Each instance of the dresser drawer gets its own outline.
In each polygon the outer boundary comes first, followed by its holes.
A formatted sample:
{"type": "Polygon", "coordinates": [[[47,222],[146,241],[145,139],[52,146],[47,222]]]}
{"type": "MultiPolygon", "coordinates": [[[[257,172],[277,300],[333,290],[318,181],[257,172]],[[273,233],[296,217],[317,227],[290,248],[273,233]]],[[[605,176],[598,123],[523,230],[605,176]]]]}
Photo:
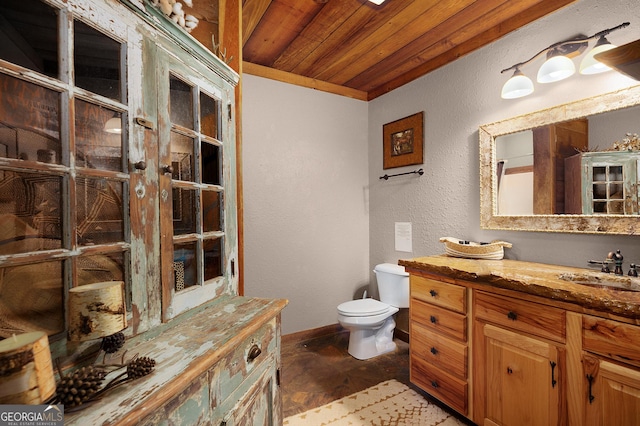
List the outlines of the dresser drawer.
{"type": "Polygon", "coordinates": [[[461,313],[466,313],[466,288],[461,286],[419,276],[410,275],[411,297],[425,301],[438,306],[443,307],[461,313]]]}
{"type": "Polygon", "coordinates": [[[417,299],[411,298],[410,319],[413,324],[418,323],[422,325],[427,329],[431,331],[449,336],[466,343],[467,335],[467,325],[466,316],[461,314],[456,313],[417,299]]]}
{"type": "Polygon", "coordinates": [[[602,355],[627,363],[640,367],[640,327],[611,320],[604,319],[587,315],[583,315],[583,328],[582,332],[583,346],[584,350],[596,353],[602,355]]]}
{"type": "Polygon", "coordinates": [[[432,332],[425,327],[416,323],[412,323],[410,333],[410,347],[411,355],[419,358],[441,369],[450,373],[463,380],[467,378],[467,359],[468,349],[467,345],[437,334],[432,332]]]}
{"type": "Polygon", "coordinates": [[[467,382],[449,375],[426,361],[411,355],[411,361],[410,378],[412,382],[426,392],[435,397],[464,415],[467,415],[468,405],[468,386],[467,382]]]}
{"type": "Polygon", "coordinates": [[[254,371],[266,362],[276,363],[275,355],[278,351],[276,333],[276,320],[274,319],[261,327],[244,340],[218,362],[210,373],[211,392],[213,400],[212,402],[214,407],[229,397],[234,390],[254,371]]]}
{"type": "Polygon", "coordinates": [[[480,292],[475,292],[474,312],[476,317],[485,321],[545,338],[561,342],[565,342],[566,330],[565,311],[558,309],[538,304],[480,292]]]}

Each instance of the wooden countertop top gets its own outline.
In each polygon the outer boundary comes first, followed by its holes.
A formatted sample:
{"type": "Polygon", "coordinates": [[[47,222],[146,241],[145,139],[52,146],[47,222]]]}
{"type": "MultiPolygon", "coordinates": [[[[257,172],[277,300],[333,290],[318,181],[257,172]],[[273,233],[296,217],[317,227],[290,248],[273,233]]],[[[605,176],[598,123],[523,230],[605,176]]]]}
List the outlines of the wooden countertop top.
{"type": "Polygon", "coordinates": [[[187,386],[208,368],[240,344],[264,324],[279,314],[288,302],[280,299],[265,299],[234,296],[221,296],[212,304],[180,321],[176,320],[161,329],[157,334],[142,342],[126,342],[124,349],[128,353],[127,360],[136,354],[153,358],[157,362],[153,373],[114,389],[98,400],[77,411],[65,413],[65,425],[137,424],[140,420],[169,401],[182,388],[187,386]]]}
{"type": "Polygon", "coordinates": [[[572,304],[586,309],[599,311],[636,320],[640,320],[640,278],[635,278],[602,273],[596,270],[512,260],[482,260],[458,258],[442,255],[438,255],[398,261],[408,272],[419,271],[442,275],[455,279],[475,283],[481,286],[489,286],[516,291],[572,304]],[[601,286],[582,285],[574,281],[586,280],[596,283],[600,280],[617,281],[622,285],[633,288],[639,291],[623,290],[601,286]]]}

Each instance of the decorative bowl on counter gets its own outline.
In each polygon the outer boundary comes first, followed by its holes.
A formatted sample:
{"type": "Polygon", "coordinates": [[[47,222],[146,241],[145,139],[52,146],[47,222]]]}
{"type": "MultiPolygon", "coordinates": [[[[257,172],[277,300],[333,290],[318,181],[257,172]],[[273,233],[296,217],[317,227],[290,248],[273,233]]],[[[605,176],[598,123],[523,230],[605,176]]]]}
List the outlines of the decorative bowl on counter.
{"type": "Polygon", "coordinates": [[[504,258],[504,247],[511,248],[513,244],[503,241],[493,241],[489,243],[467,241],[462,239],[450,237],[441,237],[439,242],[443,242],[445,246],[445,253],[450,256],[464,258],[499,260],[504,258]]]}

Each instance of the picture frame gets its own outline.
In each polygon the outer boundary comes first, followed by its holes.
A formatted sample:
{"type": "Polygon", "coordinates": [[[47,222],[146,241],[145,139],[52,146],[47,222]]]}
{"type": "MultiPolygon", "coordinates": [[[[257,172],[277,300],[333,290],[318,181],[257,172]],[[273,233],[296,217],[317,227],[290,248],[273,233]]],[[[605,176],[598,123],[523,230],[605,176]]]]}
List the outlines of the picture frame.
{"type": "Polygon", "coordinates": [[[424,127],[424,112],[422,111],[383,125],[383,169],[387,169],[423,163],[424,127]]]}

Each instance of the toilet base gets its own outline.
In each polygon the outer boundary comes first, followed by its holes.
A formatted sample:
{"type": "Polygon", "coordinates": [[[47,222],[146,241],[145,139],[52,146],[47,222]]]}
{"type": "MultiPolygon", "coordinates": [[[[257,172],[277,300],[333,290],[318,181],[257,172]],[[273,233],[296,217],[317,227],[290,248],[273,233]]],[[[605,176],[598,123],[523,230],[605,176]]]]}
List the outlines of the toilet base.
{"type": "Polygon", "coordinates": [[[356,329],[350,328],[348,353],[357,359],[364,360],[372,358],[395,350],[397,346],[393,339],[393,334],[396,324],[392,316],[389,316],[379,329],[356,329]]]}

